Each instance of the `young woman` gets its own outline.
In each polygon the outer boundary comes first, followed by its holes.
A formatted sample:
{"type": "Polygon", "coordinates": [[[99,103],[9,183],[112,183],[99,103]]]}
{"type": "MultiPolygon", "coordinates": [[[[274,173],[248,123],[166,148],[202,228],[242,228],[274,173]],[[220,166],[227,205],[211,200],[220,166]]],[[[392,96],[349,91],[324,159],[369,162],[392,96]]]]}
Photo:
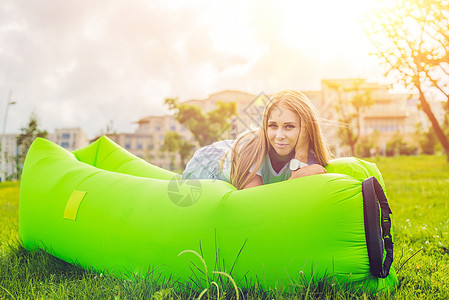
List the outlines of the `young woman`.
{"type": "Polygon", "coordinates": [[[225,140],[204,147],[196,151],[193,157],[188,163],[183,174],[183,179],[217,179],[229,182],[239,189],[252,187],[310,175],[326,173],[325,167],[329,161],[329,154],[324,142],[322,132],[312,105],[304,94],[295,90],[286,90],[273,95],[265,108],[261,128],[246,132],[235,141],[225,140]]]}

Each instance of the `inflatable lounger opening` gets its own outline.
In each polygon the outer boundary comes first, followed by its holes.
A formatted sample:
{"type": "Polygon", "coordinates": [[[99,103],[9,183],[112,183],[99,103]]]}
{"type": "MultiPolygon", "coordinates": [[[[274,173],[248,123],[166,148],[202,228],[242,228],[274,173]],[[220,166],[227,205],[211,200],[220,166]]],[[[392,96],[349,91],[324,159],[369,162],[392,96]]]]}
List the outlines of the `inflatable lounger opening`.
{"type": "Polygon", "coordinates": [[[83,148],[73,151],[73,154],[78,161],[85,163],[99,169],[124,174],[148,178],[167,180],[172,180],[181,179],[181,175],[146,162],[142,159],[132,154],[105,136],[102,136],[94,142],[83,148]]]}
{"type": "Polygon", "coordinates": [[[381,186],[375,177],[371,177],[363,181],[362,186],[364,213],[365,227],[365,231],[370,267],[371,274],[376,277],[381,278],[386,278],[389,274],[390,268],[393,261],[393,242],[391,232],[391,220],[390,215],[392,212],[390,208],[384,192],[381,186]],[[384,248],[386,252],[385,260],[383,262],[384,254],[384,248]]]}

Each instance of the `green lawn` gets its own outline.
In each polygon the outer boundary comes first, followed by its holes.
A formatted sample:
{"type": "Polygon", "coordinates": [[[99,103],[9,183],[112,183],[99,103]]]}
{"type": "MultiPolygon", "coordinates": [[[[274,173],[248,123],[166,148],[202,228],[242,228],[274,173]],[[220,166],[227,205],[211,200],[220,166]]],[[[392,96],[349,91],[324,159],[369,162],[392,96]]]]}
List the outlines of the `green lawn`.
{"type": "MultiPolygon", "coordinates": [[[[449,166],[444,157],[430,156],[383,158],[369,160],[376,163],[384,176],[390,205],[393,212],[393,225],[395,237],[395,260],[393,266],[397,270],[401,285],[392,295],[380,294],[376,296],[347,293],[324,284],[310,287],[293,295],[281,295],[276,291],[261,292],[256,288],[245,292],[244,299],[271,299],[275,298],[294,299],[319,298],[324,299],[390,299],[449,299],[449,166]]],[[[0,187],[0,299],[37,299],[41,298],[62,299],[71,298],[104,299],[181,299],[198,297],[198,293],[192,292],[189,287],[168,283],[161,286],[152,284],[150,278],[138,278],[130,282],[121,280],[105,275],[83,270],[55,258],[43,252],[28,252],[20,246],[18,235],[18,213],[19,183],[2,183],[0,187]]],[[[229,298],[235,295],[230,285],[220,291],[220,298],[229,298]]],[[[211,299],[216,299],[216,293],[214,289],[209,295],[211,299]]],[[[207,294],[201,298],[207,299],[207,294]]]]}
{"type": "Polygon", "coordinates": [[[393,222],[395,238],[395,259],[394,266],[397,271],[405,261],[415,253],[420,251],[404,265],[399,271],[401,286],[394,296],[399,299],[449,299],[449,164],[445,162],[445,157],[425,156],[418,157],[382,158],[370,160],[377,164],[383,175],[391,208],[393,212],[393,222]]]}

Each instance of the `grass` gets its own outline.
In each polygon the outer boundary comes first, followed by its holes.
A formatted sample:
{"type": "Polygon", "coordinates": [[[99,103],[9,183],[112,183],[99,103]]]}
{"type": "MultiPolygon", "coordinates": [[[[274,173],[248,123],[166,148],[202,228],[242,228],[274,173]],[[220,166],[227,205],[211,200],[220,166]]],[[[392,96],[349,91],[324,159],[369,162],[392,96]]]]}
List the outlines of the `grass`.
{"type": "Polygon", "coordinates": [[[449,299],[449,164],[445,162],[445,157],[427,156],[414,157],[386,158],[373,159],[383,174],[390,204],[393,214],[393,221],[395,240],[395,258],[394,267],[398,270],[401,286],[394,296],[399,299],[449,299]],[[405,260],[418,251],[417,254],[401,267],[405,260]]]}
{"type": "MultiPolygon", "coordinates": [[[[383,174],[393,215],[393,224],[395,239],[395,260],[393,266],[397,270],[401,285],[394,293],[374,296],[361,293],[346,293],[327,282],[321,282],[311,285],[307,284],[295,294],[286,295],[278,291],[262,291],[257,285],[240,292],[240,299],[306,299],[310,298],[335,299],[449,299],[449,165],[445,161],[445,157],[431,156],[383,158],[370,159],[376,163],[383,174]]],[[[201,295],[190,286],[167,282],[157,285],[153,284],[151,278],[139,277],[131,281],[120,280],[108,275],[85,270],[64,262],[42,251],[30,252],[21,247],[18,235],[18,213],[19,183],[2,183],[0,187],[0,299],[66,299],[70,298],[105,299],[179,299],[196,298],[201,295]]],[[[235,292],[232,283],[219,283],[221,299],[235,298],[235,292]]],[[[217,299],[217,288],[211,284],[208,290],[202,295],[202,299],[217,299]]]]}

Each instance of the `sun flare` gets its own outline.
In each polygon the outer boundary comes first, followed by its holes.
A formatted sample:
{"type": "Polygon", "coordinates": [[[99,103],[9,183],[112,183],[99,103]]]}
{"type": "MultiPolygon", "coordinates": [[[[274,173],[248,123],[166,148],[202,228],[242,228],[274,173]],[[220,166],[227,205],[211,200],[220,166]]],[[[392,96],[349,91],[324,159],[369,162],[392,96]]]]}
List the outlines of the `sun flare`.
{"type": "Polygon", "coordinates": [[[361,43],[365,43],[368,41],[362,41],[358,38],[363,31],[361,23],[367,15],[376,8],[378,1],[368,1],[348,0],[344,1],[322,0],[317,1],[293,1],[284,7],[285,13],[282,24],[281,37],[288,45],[305,50],[311,54],[326,56],[325,53],[330,53],[331,50],[359,48],[361,43]]]}

